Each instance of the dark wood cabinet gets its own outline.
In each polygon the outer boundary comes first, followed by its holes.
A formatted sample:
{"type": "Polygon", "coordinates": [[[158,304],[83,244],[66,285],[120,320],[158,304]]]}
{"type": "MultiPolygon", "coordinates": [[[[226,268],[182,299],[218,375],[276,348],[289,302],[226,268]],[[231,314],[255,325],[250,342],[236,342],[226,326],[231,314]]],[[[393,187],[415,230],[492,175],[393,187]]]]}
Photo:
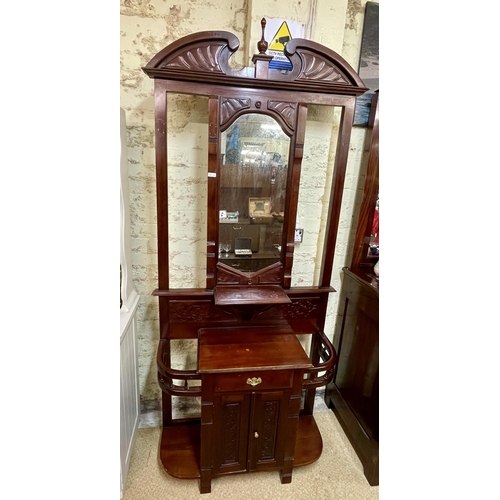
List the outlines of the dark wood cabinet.
{"type": "Polygon", "coordinates": [[[158,253],[158,288],[153,293],[159,300],[160,338],[157,357],[158,382],[162,390],[163,426],[159,457],[166,471],[176,478],[200,480],[200,492],[210,492],[212,478],[228,474],[268,470],[278,470],[283,484],[291,481],[293,468],[312,463],[322,454],[322,439],[313,415],[315,389],[326,385],[331,378],[338,355],[324,330],[329,295],[336,291],[330,286],[356,96],[368,90],[344,58],[318,43],[303,39],[290,40],[284,49],[292,68],[289,72],[271,68],[265,39],[259,41],[259,54],[253,55],[254,68],[234,69],[227,62],[240,43],[233,34],[223,31],[206,31],[181,38],[157,53],[143,70],[154,80],[158,253]],[[171,288],[169,266],[167,96],[170,92],[206,97],[208,118],[206,278],[205,288],[171,288]],[[316,286],[292,287],[296,219],[308,108],[313,104],[341,109],[334,172],[326,189],[330,194],[324,240],[318,251],[323,256],[316,286]],[[173,369],[171,357],[172,340],[197,339],[197,369],[173,369]],[[200,418],[173,418],[172,397],[201,398],[200,418]],[[238,238],[250,238],[248,257],[234,255],[238,238]],[[297,336],[310,338],[307,353],[297,336]]]}
{"type": "Polygon", "coordinates": [[[338,360],[334,375],[325,392],[326,403],[335,411],[341,424],[363,465],[365,475],[370,485],[379,485],[379,278],[373,269],[380,256],[371,254],[369,249],[372,236],[373,221],[378,197],[378,93],[373,99],[370,123],[372,129],[368,168],[355,243],[355,250],[351,269],[345,267],[342,272],[342,284],[339,302],[339,314],[333,339],[333,343],[338,355],[338,360]]]}
{"type": "Polygon", "coordinates": [[[304,370],[312,368],[311,362],[294,334],[275,334],[269,329],[247,327],[226,329],[200,329],[198,369],[202,376],[202,398],[201,493],[210,491],[211,478],[228,473],[267,470],[280,470],[283,482],[290,482],[300,408],[304,370]],[[217,440],[222,446],[212,446],[217,440]]]}
{"type": "Polygon", "coordinates": [[[338,361],[333,379],[327,386],[325,393],[326,402],[336,413],[341,424],[363,465],[366,478],[372,486],[379,484],[379,296],[378,289],[345,267],[343,271],[343,279],[340,300],[341,307],[343,308],[333,342],[338,354],[338,361]]]}

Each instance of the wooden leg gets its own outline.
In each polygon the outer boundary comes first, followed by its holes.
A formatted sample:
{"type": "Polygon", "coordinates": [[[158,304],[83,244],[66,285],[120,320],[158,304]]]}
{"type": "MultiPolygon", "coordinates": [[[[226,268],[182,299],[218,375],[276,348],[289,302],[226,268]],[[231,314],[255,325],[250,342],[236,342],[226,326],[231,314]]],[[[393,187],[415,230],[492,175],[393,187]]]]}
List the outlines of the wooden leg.
{"type": "Polygon", "coordinates": [[[292,479],[293,465],[294,461],[293,458],[285,458],[284,465],[283,467],[280,471],[280,479],[282,484],[287,484],[291,483],[292,479]]]}
{"type": "Polygon", "coordinates": [[[287,484],[291,483],[292,479],[292,472],[288,473],[285,473],[282,469],[280,472],[280,476],[281,484],[287,484]]]}
{"type": "Polygon", "coordinates": [[[211,477],[212,473],[211,469],[207,470],[201,470],[200,485],[200,493],[202,494],[211,492],[211,477]]]}

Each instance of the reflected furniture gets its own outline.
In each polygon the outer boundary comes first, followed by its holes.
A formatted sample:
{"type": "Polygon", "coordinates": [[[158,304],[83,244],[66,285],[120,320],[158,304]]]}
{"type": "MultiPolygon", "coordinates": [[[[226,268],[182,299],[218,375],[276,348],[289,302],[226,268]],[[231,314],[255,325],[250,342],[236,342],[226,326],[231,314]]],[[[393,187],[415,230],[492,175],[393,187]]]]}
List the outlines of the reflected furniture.
{"type": "Polygon", "coordinates": [[[348,151],[356,96],[368,90],[351,67],[340,55],[317,43],[300,38],[289,41],[284,51],[293,66],[291,70],[272,69],[264,36],[265,20],[262,20],[262,39],[258,45],[259,53],[253,56],[254,68],[233,69],[227,61],[240,45],[235,35],[224,31],[206,31],[186,36],[162,49],[143,69],[154,81],[158,248],[158,288],[152,293],[159,298],[160,336],[157,357],[158,380],[162,391],[163,426],[159,456],[166,471],[176,478],[199,479],[201,493],[211,492],[211,479],[227,474],[266,470],[279,470],[282,483],[291,482],[293,468],[314,462],[321,455],[322,440],[312,412],[316,387],[325,386],[331,378],[337,355],[324,330],[329,294],[336,291],[330,286],[348,151]],[[167,99],[168,93],[206,96],[208,105],[206,288],[169,288],[168,168],[167,99]],[[341,109],[339,137],[330,195],[319,282],[316,286],[292,287],[294,239],[308,105],[336,106],[341,109]],[[197,343],[197,369],[181,370],[171,367],[172,340],[195,339],[197,343]],[[199,418],[173,418],[171,401],[173,397],[201,399],[199,418]],[[308,338],[308,353],[300,342],[308,338]]]}
{"type": "Polygon", "coordinates": [[[378,92],[373,97],[369,124],[371,135],[367,172],[362,203],[355,241],[354,255],[351,268],[344,268],[342,272],[342,283],[339,301],[339,311],[333,343],[338,355],[338,360],[333,378],[326,387],[325,400],[328,406],[334,410],[344,430],[363,465],[365,476],[371,486],[379,485],[379,275],[373,271],[380,256],[372,251],[374,238],[373,229],[374,216],[378,210],[377,205],[379,185],[379,145],[378,114],[378,92]]]}

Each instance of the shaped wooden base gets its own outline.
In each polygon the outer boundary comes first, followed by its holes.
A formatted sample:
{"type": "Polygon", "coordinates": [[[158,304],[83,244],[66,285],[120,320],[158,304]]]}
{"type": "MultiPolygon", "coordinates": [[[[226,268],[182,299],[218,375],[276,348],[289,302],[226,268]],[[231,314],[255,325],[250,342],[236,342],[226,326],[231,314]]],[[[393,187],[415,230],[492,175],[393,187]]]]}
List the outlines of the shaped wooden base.
{"type": "MultiPolygon", "coordinates": [[[[163,428],[160,447],[160,459],[167,473],[177,478],[184,479],[197,479],[201,478],[200,469],[200,442],[201,426],[199,420],[163,428]]],[[[314,418],[311,414],[299,417],[299,422],[295,450],[294,467],[304,466],[313,463],[322,455],[322,438],[314,418]]]]}

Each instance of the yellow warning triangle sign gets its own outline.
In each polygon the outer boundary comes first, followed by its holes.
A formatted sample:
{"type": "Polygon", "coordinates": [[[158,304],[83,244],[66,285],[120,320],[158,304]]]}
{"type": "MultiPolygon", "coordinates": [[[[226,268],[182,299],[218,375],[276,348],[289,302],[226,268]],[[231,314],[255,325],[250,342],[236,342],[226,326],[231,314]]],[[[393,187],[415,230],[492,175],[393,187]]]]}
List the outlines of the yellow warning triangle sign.
{"type": "Polygon", "coordinates": [[[292,40],[292,37],[286,21],[284,21],[274,36],[272,42],[269,46],[268,49],[284,52],[284,47],[288,41],[292,40]]]}

